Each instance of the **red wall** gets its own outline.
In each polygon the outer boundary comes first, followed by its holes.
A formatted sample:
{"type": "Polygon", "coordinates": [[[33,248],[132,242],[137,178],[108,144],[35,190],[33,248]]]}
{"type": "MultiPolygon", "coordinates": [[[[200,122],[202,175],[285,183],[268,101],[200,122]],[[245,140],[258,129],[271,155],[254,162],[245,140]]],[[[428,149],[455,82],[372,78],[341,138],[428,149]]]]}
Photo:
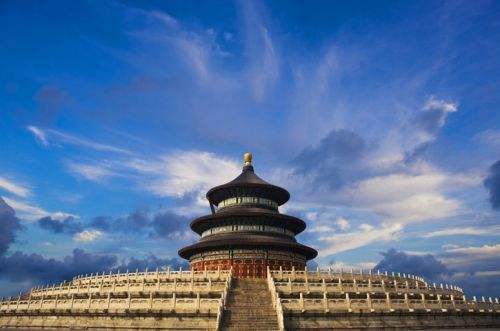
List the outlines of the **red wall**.
{"type": "Polygon", "coordinates": [[[208,270],[216,270],[219,266],[222,271],[233,267],[233,275],[237,278],[263,278],[267,277],[267,266],[270,266],[270,268],[276,270],[280,268],[280,266],[285,270],[291,270],[293,265],[296,270],[302,270],[305,268],[305,264],[301,262],[296,262],[275,260],[255,259],[236,259],[232,260],[228,259],[216,260],[195,262],[191,263],[191,269],[198,271],[202,271],[206,268],[208,270]]]}

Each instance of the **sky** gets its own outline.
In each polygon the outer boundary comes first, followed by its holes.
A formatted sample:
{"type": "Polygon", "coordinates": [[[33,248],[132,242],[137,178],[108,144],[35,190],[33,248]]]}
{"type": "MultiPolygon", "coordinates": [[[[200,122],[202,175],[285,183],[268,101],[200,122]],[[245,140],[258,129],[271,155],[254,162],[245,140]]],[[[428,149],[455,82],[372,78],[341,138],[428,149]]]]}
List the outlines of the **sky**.
{"type": "Polygon", "coordinates": [[[290,191],[292,199],[279,211],[303,218],[309,227],[297,240],[318,249],[319,255],[309,266],[385,270],[423,275],[428,280],[462,286],[468,295],[500,297],[500,3],[489,1],[54,1],[1,1],[0,9],[0,296],[12,295],[36,285],[60,282],[77,274],[162,267],[186,267],[186,262],[178,257],[177,250],[199,239],[189,228],[190,220],[210,212],[204,193],[212,187],[229,181],[240,173],[243,152],[252,151],[257,175],[290,191]]]}

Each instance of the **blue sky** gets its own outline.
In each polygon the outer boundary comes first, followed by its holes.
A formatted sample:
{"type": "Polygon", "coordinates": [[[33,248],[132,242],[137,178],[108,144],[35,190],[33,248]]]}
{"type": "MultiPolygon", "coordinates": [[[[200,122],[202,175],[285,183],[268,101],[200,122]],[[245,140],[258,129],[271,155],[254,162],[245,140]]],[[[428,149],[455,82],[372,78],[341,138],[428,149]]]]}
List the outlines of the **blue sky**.
{"type": "Polygon", "coordinates": [[[500,250],[500,5],[492,1],[346,1],[274,1],[270,2],[128,1],[4,1],[0,6],[0,219],[5,232],[0,235],[0,295],[8,295],[33,285],[59,281],[74,275],[110,269],[182,265],[176,250],[197,239],[187,226],[192,218],[210,212],[203,195],[209,188],[238,176],[243,152],[253,151],[256,171],[264,178],[290,190],[293,199],[280,210],[306,219],[309,229],[298,238],[321,252],[315,262],[322,266],[366,268],[381,267],[423,275],[431,279],[461,285],[472,294],[500,296],[500,250]]]}

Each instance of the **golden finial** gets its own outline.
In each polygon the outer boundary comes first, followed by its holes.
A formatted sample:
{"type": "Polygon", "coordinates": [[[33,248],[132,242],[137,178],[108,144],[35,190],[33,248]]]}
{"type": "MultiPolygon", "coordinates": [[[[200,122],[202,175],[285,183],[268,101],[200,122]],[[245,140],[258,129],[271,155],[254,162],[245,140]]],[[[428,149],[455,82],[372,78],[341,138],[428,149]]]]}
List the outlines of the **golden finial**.
{"type": "Polygon", "coordinates": [[[246,166],[250,166],[252,163],[252,154],[248,152],[244,154],[244,165],[246,166]]]}

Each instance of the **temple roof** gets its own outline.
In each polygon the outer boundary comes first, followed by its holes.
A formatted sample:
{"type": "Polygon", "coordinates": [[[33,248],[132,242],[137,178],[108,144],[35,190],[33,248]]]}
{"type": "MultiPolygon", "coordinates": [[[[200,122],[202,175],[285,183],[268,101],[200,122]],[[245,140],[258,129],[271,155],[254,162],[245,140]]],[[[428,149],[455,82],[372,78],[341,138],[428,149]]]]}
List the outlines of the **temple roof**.
{"type": "Polygon", "coordinates": [[[202,241],[192,245],[182,248],[178,253],[182,258],[189,259],[191,255],[209,250],[216,249],[231,248],[229,249],[242,248],[247,248],[262,249],[269,248],[291,252],[303,255],[309,260],[315,258],[317,255],[317,251],[312,248],[306,246],[293,241],[277,237],[250,235],[239,235],[237,236],[225,236],[225,238],[216,239],[208,241],[202,241]]]}
{"type": "Polygon", "coordinates": [[[290,196],[289,192],[285,189],[267,182],[255,174],[253,166],[251,162],[252,158],[250,152],[245,155],[245,164],[240,175],[233,180],[225,184],[217,186],[209,190],[206,195],[207,199],[214,205],[218,205],[221,201],[235,196],[239,193],[247,191],[254,195],[270,199],[281,205],[285,203],[289,200],[290,196]]]}
{"type": "Polygon", "coordinates": [[[253,212],[248,210],[243,210],[239,209],[229,213],[218,213],[211,215],[206,215],[193,220],[190,225],[192,230],[201,235],[202,232],[215,226],[221,226],[234,223],[234,219],[241,219],[248,218],[250,223],[266,225],[282,226],[283,227],[290,230],[296,234],[302,232],[306,227],[305,222],[298,218],[286,214],[268,213],[257,211],[253,212]]]}

